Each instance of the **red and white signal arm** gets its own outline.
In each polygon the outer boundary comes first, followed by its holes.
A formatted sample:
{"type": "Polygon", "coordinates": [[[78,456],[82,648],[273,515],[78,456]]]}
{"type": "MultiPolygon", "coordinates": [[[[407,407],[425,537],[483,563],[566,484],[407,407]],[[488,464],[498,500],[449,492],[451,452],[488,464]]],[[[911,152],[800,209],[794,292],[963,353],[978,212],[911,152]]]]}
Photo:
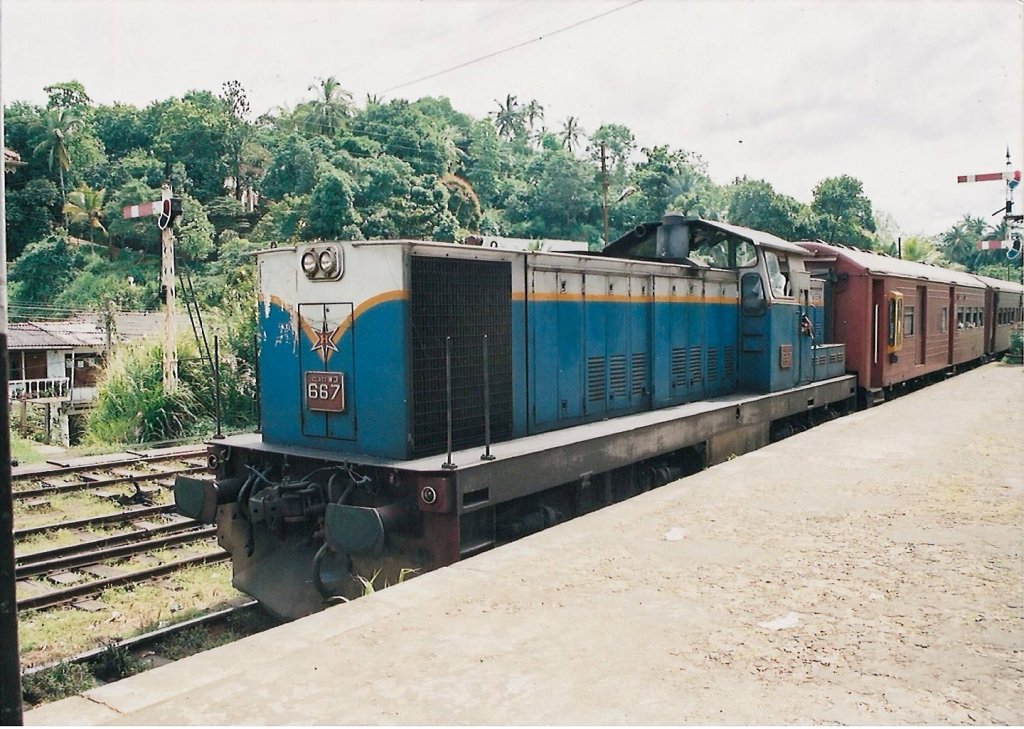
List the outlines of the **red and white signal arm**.
{"type": "Polygon", "coordinates": [[[164,230],[171,224],[172,215],[171,200],[169,196],[165,196],[161,201],[161,206],[158,219],[158,225],[159,229],[164,230]]]}

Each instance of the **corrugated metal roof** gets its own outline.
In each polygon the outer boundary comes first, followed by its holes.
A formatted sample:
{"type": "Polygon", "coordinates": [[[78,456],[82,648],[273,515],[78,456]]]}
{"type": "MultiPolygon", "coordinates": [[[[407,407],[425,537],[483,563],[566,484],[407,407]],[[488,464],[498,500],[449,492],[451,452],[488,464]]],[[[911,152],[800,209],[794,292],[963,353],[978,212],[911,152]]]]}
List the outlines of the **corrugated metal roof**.
{"type": "Polygon", "coordinates": [[[974,276],[988,286],[997,290],[1014,293],[1024,294],[1024,286],[1019,283],[1004,280],[991,277],[974,274],[974,276]]]}
{"type": "Polygon", "coordinates": [[[845,260],[871,274],[886,275],[939,282],[983,289],[984,284],[974,275],[933,265],[899,259],[855,249],[834,246],[819,242],[801,241],[799,245],[813,252],[836,257],[841,260],[845,260]]]}
{"type": "MultiPolygon", "coordinates": [[[[90,348],[98,351],[104,349],[106,336],[103,327],[103,314],[96,314],[92,316],[63,321],[14,322],[8,325],[8,347],[12,350],[55,350],[79,348],[90,348]]],[[[115,314],[115,342],[123,342],[162,334],[165,317],[162,312],[121,312],[115,314]]],[[[178,332],[189,331],[190,325],[187,315],[180,314],[175,318],[178,332]]]]}

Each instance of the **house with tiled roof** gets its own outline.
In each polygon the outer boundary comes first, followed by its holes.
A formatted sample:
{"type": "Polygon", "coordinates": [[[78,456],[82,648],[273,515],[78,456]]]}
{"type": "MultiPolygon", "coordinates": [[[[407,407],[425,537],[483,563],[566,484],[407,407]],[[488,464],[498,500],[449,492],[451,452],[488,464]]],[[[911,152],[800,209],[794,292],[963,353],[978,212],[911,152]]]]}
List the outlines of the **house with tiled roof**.
{"type": "MultiPolygon", "coordinates": [[[[82,428],[82,420],[97,398],[96,384],[107,350],[120,343],[162,334],[164,317],[160,312],[120,312],[115,314],[109,335],[103,313],[61,321],[10,322],[8,326],[9,374],[9,399],[20,406],[22,428],[26,428],[29,405],[43,408],[47,441],[51,438],[53,425],[57,426],[61,442],[67,445],[76,439],[82,428]]],[[[187,316],[179,315],[177,325],[180,331],[189,326],[187,316]]]]}
{"type": "Polygon", "coordinates": [[[9,172],[25,164],[21,159],[18,153],[10,149],[4,148],[4,171],[9,172]]]}

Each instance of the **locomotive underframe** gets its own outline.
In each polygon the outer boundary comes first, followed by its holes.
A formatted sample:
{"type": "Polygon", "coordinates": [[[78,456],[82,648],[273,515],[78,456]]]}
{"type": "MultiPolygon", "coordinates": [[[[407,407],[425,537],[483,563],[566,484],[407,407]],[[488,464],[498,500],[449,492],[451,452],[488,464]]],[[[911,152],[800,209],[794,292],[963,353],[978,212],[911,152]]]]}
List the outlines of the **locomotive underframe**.
{"type": "Polygon", "coordinates": [[[212,444],[217,477],[213,484],[181,478],[179,505],[191,489],[194,504],[206,497],[205,508],[192,515],[218,522],[218,542],[232,554],[235,586],[259,599],[271,612],[289,619],[323,608],[331,594],[351,599],[364,591],[363,581],[378,576],[375,587],[397,581],[403,573],[434,569],[663,484],[759,447],[831,412],[851,408],[856,398],[856,378],[844,376],[772,394],[736,394],[492,444],[489,461],[480,447],[409,461],[342,455],[304,448],[264,444],[259,434],[238,435],[212,444]]]}

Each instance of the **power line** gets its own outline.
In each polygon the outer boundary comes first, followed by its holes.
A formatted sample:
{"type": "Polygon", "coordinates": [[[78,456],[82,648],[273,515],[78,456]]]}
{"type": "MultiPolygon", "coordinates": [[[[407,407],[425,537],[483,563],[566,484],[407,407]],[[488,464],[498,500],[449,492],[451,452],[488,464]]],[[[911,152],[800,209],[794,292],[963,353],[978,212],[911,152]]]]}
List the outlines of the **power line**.
{"type": "MultiPolygon", "coordinates": [[[[504,7],[470,21],[417,40],[410,44],[403,44],[399,47],[404,51],[421,46],[428,42],[480,23],[495,16],[502,14],[525,4],[526,0],[522,0],[510,6],[504,7]]],[[[379,63],[379,57],[375,55],[339,69],[338,74],[343,74],[348,71],[365,66],[372,63],[379,63]]],[[[388,49],[377,49],[381,52],[396,47],[392,43],[388,49]]]]}
{"type": "Polygon", "coordinates": [[[593,15],[545,34],[484,55],[428,75],[384,89],[379,93],[383,94],[427,80],[435,78],[448,73],[532,44],[576,28],[585,24],[609,15],[639,3],[644,0],[633,0],[608,11],[593,15]]]}

